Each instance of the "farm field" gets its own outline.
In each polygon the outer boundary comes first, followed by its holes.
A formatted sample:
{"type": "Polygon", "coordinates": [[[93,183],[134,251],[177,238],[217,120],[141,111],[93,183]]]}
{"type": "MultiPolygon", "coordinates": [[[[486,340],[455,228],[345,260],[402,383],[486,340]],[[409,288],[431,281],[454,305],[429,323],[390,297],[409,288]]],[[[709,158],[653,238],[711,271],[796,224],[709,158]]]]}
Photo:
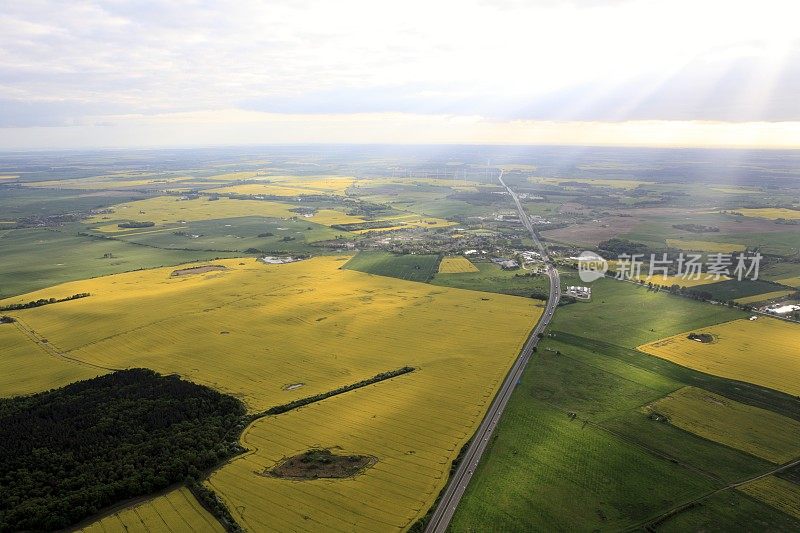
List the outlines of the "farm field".
{"type": "Polygon", "coordinates": [[[422,365],[421,370],[287,413],[259,420],[246,430],[242,443],[253,452],[228,464],[210,477],[209,484],[226,502],[238,521],[251,531],[270,529],[309,531],[398,531],[406,528],[427,511],[446,482],[451,462],[475,430],[513,356],[495,359],[468,355],[457,361],[442,360],[422,365]],[[353,479],[294,481],[258,475],[285,458],[312,448],[331,448],[335,453],[369,455],[377,459],[375,465],[353,479]]]}
{"type": "Polygon", "coordinates": [[[218,251],[211,252],[200,250],[170,250],[132,244],[121,240],[96,238],[86,235],[78,235],[80,229],[72,226],[66,226],[59,229],[31,228],[0,231],[0,298],[16,295],[69,281],[141,269],[178,264],[196,260],[204,260],[235,255],[218,251]]]}
{"type": "Polygon", "coordinates": [[[414,281],[429,281],[437,271],[439,261],[439,257],[435,255],[398,255],[390,253],[377,251],[362,251],[347,262],[342,268],[372,274],[414,281]]]}
{"type": "MultiPolygon", "coordinates": [[[[96,215],[90,218],[88,222],[99,224],[94,229],[106,233],[118,233],[126,230],[117,227],[117,221],[155,222],[157,228],[167,225],[179,224],[181,220],[188,222],[247,216],[256,216],[278,218],[298,217],[297,213],[290,211],[294,206],[286,203],[254,200],[235,200],[227,198],[212,200],[201,198],[190,200],[181,200],[172,196],[162,196],[113,206],[113,213],[96,215]]],[[[363,222],[362,218],[347,215],[343,212],[330,209],[319,209],[309,221],[328,226],[336,224],[343,224],[363,222]]]]}
{"type": "Polygon", "coordinates": [[[697,328],[653,342],[640,345],[638,349],[646,353],[704,372],[732,379],[753,383],[795,395],[800,394],[800,383],[796,378],[800,368],[800,326],[775,319],[761,317],[754,321],[740,319],[716,325],[697,328]],[[703,343],[688,339],[687,335],[692,332],[709,334],[715,338],[713,342],[703,343]]]}
{"type": "Polygon", "coordinates": [[[0,324],[0,397],[8,397],[31,394],[52,388],[56,388],[75,381],[92,378],[105,371],[55,357],[33,341],[15,324],[0,324]]]}
{"type": "Polygon", "coordinates": [[[218,521],[202,507],[188,489],[182,487],[171,491],[166,494],[123,509],[107,516],[78,530],[87,533],[98,533],[114,531],[125,531],[133,533],[159,531],[189,531],[196,532],[205,531],[221,533],[225,531],[218,521]]]}
{"type": "Polygon", "coordinates": [[[760,276],[766,279],[772,280],[788,286],[800,288],[800,264],[796,263],[781,262],[779,263],[771,264],[763,270],[760,276]]]}
{"type": "Polygon", "coordinates": [[[779,290],[766,293],[741,298],[737,298],[735,301],[741,304],[750,304],[762,302],[773,299],[788,296],[798,291],[792,290],[779,290]]]}
{"type": "Polygon", "coordinates": [[[773,476],[768,476],[737,487],[738,490],[795,518],[800,520],[800,487],[796,484],[781,478],[773,476]]]}
{"type": "Polygon", "coordinates": [[[800,422],[762,409],[746,405],[701,389],[690,387],[684,387],[644,407],[645,413],[656,413],[667,417],[670,424],[702,437],[751,454],[777,464],[781,464],[800,457],[800,422]]]}
{"type": "Polygon", "coordinates": [[[796,288],[800,288],[800,276],[795,276],[795,277],[779,279],[778,282],[784,285],[790,286],[796,288]]]}
{"type": "MultiPolygon", "coordinates": [[[[547,295],[549,290],[549,280],[545,275],[535,276],[520,276],[525,271],[516,271],[502,270],[498,265],[488,262],[477,262],[472,264],[476,267],[477,272],[467,272],[456,275],[437,273],[430,282],[434,285],[459,288],[528,297],[534,294],[547,295]]],[[[562,280],[566,284],[571,278],[562,276],[562,280]]]]}
{"type": "Polygon", "coordinates": [[[344,177],[329,177],[269,176],[256,178],[251,182],[243,184],[223,187],[209,190],[208,192],[245,194],[250,195],[264,195],[292,197],[306,195],[336,195],[343,196],[354,183],[354,178],[344,177]]]}
{"type": "Polygon", "coordinates": [[[781,287],[763,280],[753,280],[749,279],[737,280],[732,279],[730,280],[722,280],[702,286],[702,290],[710,293],[715,300],[725,302],[729,300],[736,300],[753,296],[759,296],[782,289],[781,287]]]}
{"type": "Polygon", "coordinates": [[[438,273],[443,274],[478,272],[478,268],[474,265],[466,258],[462,256],[448,256],[443,258],[439,264],[438,273]]]}
{"type": "Polygon", "coordinates": [[[0,305],[89,292],[91,297],[29,309],[11,312],[61,353],[86,362],[110,368],[147,367],[166,374],[174,373],[241,398],[252,411],[323,392],[422,360],[416,357],[452,359],[452,352],[464,357],[484,352],[479,343],[468,349],[469,335],[484,335],[480,331],[506,332],[497,347],[508,365],[541,311],[536,301],[435,287],[339,269],[349,257],[324,257],[283,265],[266,265],[250,258],[214,261],[226,270],[171,277],[172,268],[153,269],[64,284],[3,301],[0,305]],[[412,341],[429,347],[421,352],[407,344],[412,341]],[[285,385],[300,383],[304,386],[284,391],[285,385]]]}
{"type": "Polygon", "coordinates": [[[171,249],[230,250],[242,253],[251,249],[261,250],[266,252],[283,251],[290,253],[301,253],[320,252],[320,250],[309,245],[322,240],[333,239],[345,233],[310,221],[305,218],[297,220],[256,217],[237,217],[212,220],[206,220],[191,222],[174,227],[148,231],[147,229],[129,230],[124,233],[118,233],[114,236],[127,242],[137,243],[158,248],[171,249]]]}
{"type": "Polygon", "coordinates": [[[779,219],[794,220],[800,219],[800,210],[783,208],[744,208],[736,210],[738,212],[747,217],[752,217],[763,218],[773,220],[779,219]]]}
{"type": "Polygon", "coordinates": [[[646,181],[621,179],[579,178],[556,178],[532,177],[527,180],[532,183],[551,185],[559,185],[568,184],[572,182],[578,183],[582,185],[602,187],[608,187],[616,189],[634,189],[642,185],[648,185],[654,183],[646,181]]]}
{"type": "Polygon", "coordinates": [[[140,175],[113,175],[84,178],[58,180],[40,181],[25,183],[26,187],[62,189],[93,190],[147,189],[149,188],[168,189],[178,188],[188,185],[193,178],[188,176],[140,175]]]}
{"type": "Polygon", "coordinates": [[[791,533],[800,527],[800,520],[791,516],[736,490],[729,490],[714,495],[703,501],[703,505],[695,506],[666,520],[658,525],[658,531],[668,533],[679,533],[689,531],[736,531],[742,529],[743,524],[750,526],[753,530],[791,533]]]}
{"type": "Polygon", "coordinates": [[[613,339],[616,345],[633,348],[649,341],[691,329],[711,325],[747,316],[744,312],[720,306],[714,306],[661,292],[648,291],[646,287],[608,278],[602,278],[589,284],[592,289],[592,303],[566,306],[559,309],[553,327],[566,333],[598,340],[613,339]]]}
{"type": "MultiPolygon", "coordinates": [[[[669,275],[665,276],[660,273],[656,273],[652,277],[646,274],[643,274],[634,279],[643,280],[647,283],[650,282],[656,285],[658,285],[670,287],[674,285],[678,285],[682,287],[696,287],[719,282],[711,277],[707,277],[704,273],[696,278],[693,276],[689,276],[685,277],[681,276],[673,276],[669,275]]],[[[611,264],[608,269],[612,269],[611,264]]]]}
{"type": "Polygon", "coordinates": [[[715,253],[727,253],[739,251],[744,251],[746,247],[745,245],[696,240],[667,239],[666,242],[669,247],[689,251],[695,251],[715,253]]]}
{"type": "Polygon", "coordinates": [[[567,412],[554,408],[545,401],[524,398],[521,387],[514,396],[500,425],[497,439],[491,446],[487,461],[480,464],[450,527],[455,531],[506,531],[515,530],[544,531],[606,528],[610,530],[620,530],[648,517],[654,510],[711,490],[713,483],[621,439],[593,425],[571,419],[567,412]]]}

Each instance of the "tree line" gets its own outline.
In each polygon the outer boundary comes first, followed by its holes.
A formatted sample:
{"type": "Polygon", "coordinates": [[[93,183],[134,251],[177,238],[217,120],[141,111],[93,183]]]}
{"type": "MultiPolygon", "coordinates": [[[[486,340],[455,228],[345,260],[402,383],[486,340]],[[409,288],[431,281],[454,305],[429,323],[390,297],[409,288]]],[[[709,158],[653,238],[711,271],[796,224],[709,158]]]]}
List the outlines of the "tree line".
{"type": "Polygon", "coordinates": [[[78,293],[67,297],[59,299],[54,298],[40,299],[19,304],[12,304],[0,307],[0,311],[10,311],[34,308],[46,305],[69,301],[82,298],[89,297],[91,293],[78,293]]]}

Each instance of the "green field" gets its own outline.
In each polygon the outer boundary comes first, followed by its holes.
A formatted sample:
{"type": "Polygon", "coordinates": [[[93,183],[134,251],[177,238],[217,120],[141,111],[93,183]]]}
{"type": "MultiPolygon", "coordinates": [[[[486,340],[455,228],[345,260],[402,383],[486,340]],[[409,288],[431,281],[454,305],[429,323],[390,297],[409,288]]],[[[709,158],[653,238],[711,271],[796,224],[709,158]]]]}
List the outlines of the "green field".
{"type": "MultiPolygon", "coordinates": [[[[731,483],[769,471],[773,466],[766,461],[648,417],[641,408],[689,384],[749,405],[770,409],[784,415],[800,419],[800,399],[768,389],[707,375],[633,350],[640,342],[741,316],[740,312],[648,290],[637,285],[604,278],[593,283],[593,302],[563,306],[557,312],[548,337],[541,342],[512,397],[488,451],[477,470],[452,523],[452,531],[618,530],[641,527],[677,506],[704,496],[731,483]]],[[[800,523],[760,503],[747,500],[756,520],[763,520],[776,528],[800,523]]],[[[725,509],[711,509],[706,517],[687,516],[689,520],[706,520],[725,509]]]]}
{"type": "Polygon", "coordinates": [[[718,301],[726,301],[758,295],[770,293],[783,289],[783,287],[761,280],[744,280],[740,281],[736,280],[729,280],[703,285],[700,289],[711,293],[713,298],[718,301]]]}
{"type": "Polygon", "coordinates": [[[648,291],[647,287],[608,278],[602,278],[590,284],[593,291],[591,304],[574,304],[560,308],[551,329],[594,339],[607,339],[618,345],[633,348],[649,341],[700,327],[745,317],[744,312],[720,306],[714,306],[661,292],[648,291]]]}
{"type": "Polygon", "coordinates": [[[367,252],[361,251],[341,268],[373,274],[408,280],[425,282],[430,280],[437,272],[440,258],[436,255],[398,255],[386,252],[371,251],[367,252]]]}
{"type": "Polygon", "coordinates": [[[139,269],[178,264],[198,260],[205,260],[221,257],[231,257],[238,254],[218,252],[169,250],[138,245],[118,240],[88,237],[69,232],[66,228],[52,229],[30,228],[0,232],[0,298],[32,291],[65,282],[139,269]]]}
{"type": "Polygon", "coordinates": [[[800,521],[759,502],[752,498],[737,491],[729,490],[713,495],[700,505],[694,506],[665,520],[657,526],[657,531],[667,533],[682,533],[688,531],[749,531],[796,532],[800,527],[800,521]]]}
{"type": "Polygon", "coordinates": [[[154,231],[135,229],[113,234],[115,237],[127,241],[167,249],[181,249],[243,251],[253,248],[267,252],[306,253],[316,250],[309,244],[317,241],[336,238],[336,236],[345,233],[305,220],[287,220],[259,217],[237,217],[221,219],[193,221],[154,231]]]}
{"type": "Polygon", "coordinates": [[[67,213],[86,212],[91,209],[99,208],[122,202],[130,201],[143,198],[143,194],[131,191],[122,193],[110,191],[102,192],[85,192],[73,190],[40,189],[20,188],[3,188],[0,192],[0,220],[18,219],[35,216],[40,217],[67,213]]]}
{"type": "Polygon", "coordinates": [[[504,270],[494,263],[484,262],[475,262],[474,265],[478,268],[478,272],[470,272],[454,274],[445,274],[437,273],[430,282],[435,285],[515,295],[527,297],[547,295],[549,290],[549,280],[546,275],[524,276],[525,270],[504,270]]]}

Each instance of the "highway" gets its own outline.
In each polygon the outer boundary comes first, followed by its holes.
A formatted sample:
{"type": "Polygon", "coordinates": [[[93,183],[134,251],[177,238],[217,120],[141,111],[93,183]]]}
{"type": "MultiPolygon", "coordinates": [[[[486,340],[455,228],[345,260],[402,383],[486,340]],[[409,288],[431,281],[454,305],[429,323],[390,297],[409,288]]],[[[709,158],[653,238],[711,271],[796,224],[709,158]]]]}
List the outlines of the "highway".
{"type": "Polygon", "coordinates": [[[444,533],[447,528],[496,427],[533,351],[539,340],[538,336],[550,322],[560,297],[561,292],[559,275],[557,270],[548,257],[546,249],[539,241],[529,217],[525,212],[519,198],[503,180],[502,170],[498,179],[507,190],[516,204],[520,218],[544,258],[548,276],[550,280],[550,292],[545,311],[529,337],[478,428],[461,461],[452,476],[426,528],[426,533],[444,533]]]}

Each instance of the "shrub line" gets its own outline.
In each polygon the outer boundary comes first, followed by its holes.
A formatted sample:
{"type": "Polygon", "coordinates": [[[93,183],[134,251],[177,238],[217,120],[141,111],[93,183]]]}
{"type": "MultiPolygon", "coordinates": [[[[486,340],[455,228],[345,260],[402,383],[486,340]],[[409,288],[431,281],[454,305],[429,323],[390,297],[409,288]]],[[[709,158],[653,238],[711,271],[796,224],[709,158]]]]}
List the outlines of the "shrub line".
{"type": "Polygon", "coordinates": [[[380,373],[370,378],[309,397],[303,398],[284,404],[272,407],[262,412],[251,415],[250,419],[255,420],[267,416],[281,414],[294,409],[363,387],[408,373],[413,372],[415,367],[406,366],[398,369],[380,373]]]}

